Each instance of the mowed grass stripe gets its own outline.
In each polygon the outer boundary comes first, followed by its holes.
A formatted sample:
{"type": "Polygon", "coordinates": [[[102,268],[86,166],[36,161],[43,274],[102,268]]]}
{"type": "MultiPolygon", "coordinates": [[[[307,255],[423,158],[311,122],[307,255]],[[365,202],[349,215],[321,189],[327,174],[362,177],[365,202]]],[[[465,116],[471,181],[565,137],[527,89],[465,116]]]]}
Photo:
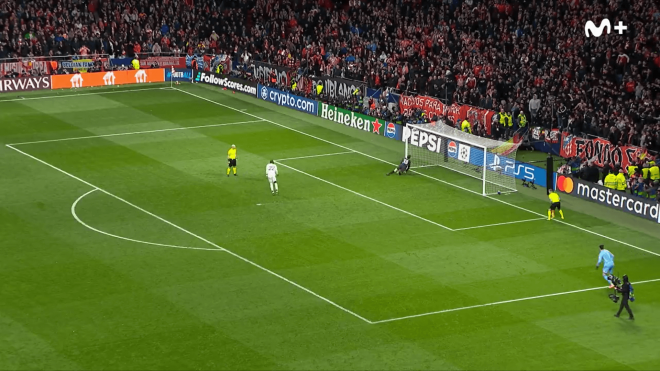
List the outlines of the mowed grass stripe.
{"type": "MultiPolygon", "coordinates": [[[[282,282],[242,264],[164,250],[112,248],[113,243],[92,237],[93,254],[111,263],[113,268],[133,279],[202,321],[202,326],[175,315],[170,332],[157,326],[132,326],[147,316],[166,319],[168,307],[139,306],[139,296],[110,296],[110,300],[128,300],[127,310],[99,311],[102,316],[61,317],[59,324],[92,326],[101,320],[99,334],[107,334],[104,340],[84,332],[49,336],[59,328],[13,311],[12,317],[26,323],[68,358],[85,368],[164,368],[172,364],[180,368],[298,368],[305,369],[332,368],[462,369],[543,368],[549,367],[623,369],[659,364],[653,348],[657,335],[647,323],[658,323],[650,309],[658,299],[657,293],[640,285],[636,327],[622,327],[623,322],[610,322],[614,305],[600,292],[581,293],[552,300],[536,300],[495,308],[484,308],[374,326],[347,321],[337,310],[282,282]],[[593,339],[615,338],[628,329],[632,336],[626,340],[647,355],[642,362],[625,361],[625,355],[614,352],[608,357],[592,349],[593,339]],[[133,339],[108,330],[105,323],[119,327],[124,322],[140,335],[133,339]],[[78,346],[85,337],[92,346],[78,346]]],[[[447,290],[434,283],[444,267],[460,259],[454,253],[472,249],[475,242],[491,253],[474,262],[501,269],[492,273],[507,274],[507,254],[521,255],[541,276],[556,280],[542,289],[575,284],[575,278],[605,283],[594,268],[590,241],[581,246],[582,235],[564,234],[568,229],[555,222],[537,235],[527,229],[507,229],[478,235],[437,232],[438,227],[407,230],[408,218],[380,215],[379,208],[366,207],[301,177],[281,177],[283,196],[271,197],[263,173],[264,161],[281,152],[291,156],[335,152],[337,147],[309,142],[297,149],[295,136],[265,150],[258,149],[269,144],[263,132],[239,163],[243,165],[239,178],[224,178],[224,143],[233,139],[223,137],[216,170],[196,159],[214,145],[201,137],[167,143],[160,138],[137,144],[130,150],[168,164],[159,170],[168,181],[174,168],[182,180],[169,186],[143,178],[148,186],[140,190],[140,179],[135,176],[136,194],[126,188],[126,195],[138,199],[214,236],[224,237],[228,247],[236,243],[258,259],[264,259],[297,278],[314,280],[374,315],[452,304],[455,291],[458,302],[488,298],[488,292],[469,291],[447,273],[447,290]],[[552,250],[547,245],[556,245],[558,257],[549,272],[538,266],[552,250]],[[299,265],[288,263],[290,252],[295,251],[299,265]],[[579,260],[589,260],[582,279],[579,260]],[[426,249],[440,249],[429,256],[418,254],[426,249]],[[187,181],[193,181],[193,187],[176,189],[187,181]],[[208,186],[200,187],[197,178],[205,179],[208,186]],[[323,215],[332,206],[339,212],[323,215]],[[379,261],[392,254],[389,264],[379,261]],[[374,290],[371,281],[384,285],[374,290]],[[306,267],[303,257],[313,256],[306,267]],[[568,264],[568,273],[558,267],[568,264]],[[573,249],[561,247],[568,241],[573,249]],[[392,304],[390,299],[408,301],[392,304]],[[409,252],[408,261],[400,257],[409,252]]],[[[353,130],[294,113],[281,113],[275,106],[256,101],[243,105],[240,98],[193,85],[188,87],[238,107],[264,111],[269,118],[372,154],[397,161],[402,151],[384,148],[395,142],[382,139],[383,148],[353,130]]],[[[114,276],[90,274],[86,269],[77,278],[86,285],[70,285],[49,272],[44,272],[56,286],[39,286],[42,275],[27,272],[10,281],[36,284],[30,294],[5,303],[3,313],[20,300],[32,315],[33,297],[44,296],[44,302],[56,300],[39,290],[67,291],[66,300],[74,301],[101,280],[116,284],[114,276]]],[[[24,217],[69,238],[61,243],[45,244],[39,252],[51,264],[69,257],[68,252],[88,249],[83,238],[63,229],[47,216],[60,205],[48,204],[42,209],[33,204],[24,217]]],[[[631,259],[625,249],[617,257],[636,277],[655,273],[654,265],[642,257],[631,259]]],[[[498,282],[505,294],[507,288],[532,290],[539,287],[513,268],[511,277],[498,282]]],[[[43,241],[32,233],[13,254],[17,266],[32,253],[28,247],[43,241]]],[[[505,199],[543,213],[548,203],[523,195],[505,199]]],[[[32,180],[25,171],[11,170],[16,179],[9,192],[22,193],[19,182],[26,184],[32,180]]],[[[65,167],[74,150],[61,157],[55,147],[50,158],[65,167]]],[[[466,268],[462,283],[489,276],[466,268]]],[[[116,177],[110,169],[104,182],[110,189],[129,173],[116,177]]],[[[112,294],[111,284],[95,285],[99,295],[112,294]]],[[[124,209],[113,210],[112,201],[102,211],[122,217],[124,209]]],[[[246,134],[238,144],[240,148],[253,137],[246,134]]],[[[634,238],[651,243],[654,239],[635,234],[634,238]]],[[[6,168],[21,164],[18,159],[2,165],[6,168]]],[[[42,307],[40,311],[59,311],[58,307],[42,307]]],[[[33,346],[34,354],[50,355],[33,346]]],[[[75,271],[76,264],[67,264],[66,270],[75,271]]],[[[119,284],[116,289],[123,292],[127,286],[119,284]]],[[[215,105],[208,112],[219,113],[215,105]]],[[[459,195],[452,203],[463,202],[459,195]]],[[[40,193],[49,194],[46,185],[40,193]]],[[[72,198],[80,196],[74,188],[72,198]]],[[[11,233],[6,239],[16,241],[11,233]]]]}
{"type": "MultiPolygon", "coordinates": [[[[89,153],[88,155],[83,152],[81,158],[110,158],[114,159],[121,158],[131,159],[133,162],[137,159],[135,155],[130,153],[123,153],[109,154],[105,156],[100,156],[96,154],[89,153]]],[[[143,177],[150,174],[147,171],[153,172],[157,166],[149,161],[143,162],[141,161],[128,167],[132,168],[136,167],[145,167],[144,171],[140,171],[140,176],[143,177]]],[[[170,186],[172,185],[170,181],[175,181],[176,176],[164,182],[170,186]]],[[[115,175],[121,175],[117,168],[113,167],[112,170],[115,175]]],[[[182,189],[177,182],[174,188],[180,193],[182,189]]],[[[126,168],[126,160],[122,160],[122,170],[126,168]]],[[[198,194],[197,192],[187,192],[191,195],[198,194]]],[[[78,149],[75,154],[81,154],[78,149]]],[[[109,148],[114,149],[113,145],[108,147],[109,148]]],[[[124,148],[119,152],[125,152],[124,148]]],[[[122,183],[126,183],[125,177],[122,183]]],[[[158,181],[164,181],[161,177],[158,181]]],[[[189,210],[191,205],[187,205],[189,210]]],[[[99,165],[97,160],[97,165],[99,165]]],[[[155,175],[155,173],[151,175],[155,175]]]]}

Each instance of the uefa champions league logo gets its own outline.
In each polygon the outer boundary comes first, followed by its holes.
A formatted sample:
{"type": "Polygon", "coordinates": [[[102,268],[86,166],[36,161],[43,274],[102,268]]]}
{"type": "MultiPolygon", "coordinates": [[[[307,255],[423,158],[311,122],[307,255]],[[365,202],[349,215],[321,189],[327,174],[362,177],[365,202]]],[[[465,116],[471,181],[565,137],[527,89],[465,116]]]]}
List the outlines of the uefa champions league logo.
{"type": "Polygon", "coordinates": [[[461,146],[460,153],[460,157],[463,158],[469,158],[469,148],[465,146],[461,146]]]}
{"type": "Polygon", "coordinates": [[[268,88],[266,87],[262,87],[261,92],[261,97],[263,100],[267,100],[268,96],[268,88]]]}

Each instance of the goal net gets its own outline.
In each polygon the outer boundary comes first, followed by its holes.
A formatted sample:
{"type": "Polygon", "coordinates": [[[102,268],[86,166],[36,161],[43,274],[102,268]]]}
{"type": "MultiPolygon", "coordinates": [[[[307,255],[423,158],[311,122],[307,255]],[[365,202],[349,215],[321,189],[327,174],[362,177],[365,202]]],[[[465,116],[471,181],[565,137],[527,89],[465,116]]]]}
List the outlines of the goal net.
{"type": "Polygon", "coordinates": [[[521,142],[517,141],[504,142],[476,136],[459,130],[441,123],[431,123],[420,125],[407,125],[403,131],[403,140],[405,144],[405,155],[411,155],[413,169],[432,167],[442,167],[478,179],[482,184],[481,191],[483,195],[512,192],[516,191],[515,173],[516,169],[515,159],[517,150],[521,142]]]}

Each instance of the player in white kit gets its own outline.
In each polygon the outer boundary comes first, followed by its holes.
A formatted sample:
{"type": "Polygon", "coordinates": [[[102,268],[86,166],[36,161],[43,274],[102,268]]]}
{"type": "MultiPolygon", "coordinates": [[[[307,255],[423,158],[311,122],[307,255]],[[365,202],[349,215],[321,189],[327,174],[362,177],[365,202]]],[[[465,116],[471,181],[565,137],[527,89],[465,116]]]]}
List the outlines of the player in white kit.
{"type": "Polygon", "coordinates": [[[277,166],[275,164],[273,160],[271,160],[269,164],[267,164],[266,170],[266,174],[269,182],[272,194],[274,195],[278,194],[278,186],[276,177],[278,174],[277,166]]]}

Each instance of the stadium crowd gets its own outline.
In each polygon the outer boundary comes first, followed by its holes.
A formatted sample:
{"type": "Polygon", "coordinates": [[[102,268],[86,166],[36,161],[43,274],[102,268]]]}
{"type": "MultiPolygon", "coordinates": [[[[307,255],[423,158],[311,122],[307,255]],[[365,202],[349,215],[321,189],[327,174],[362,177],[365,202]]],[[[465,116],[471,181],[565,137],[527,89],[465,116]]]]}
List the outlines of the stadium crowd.
{"type": "MultiPolygon", "coordinates": [[[[460,0],[425,1],[417,0],[235,0],[220,2],[208,0],[130,0],[120,1],[88,0],[0,0],[0,58],[27,58],[44,56],[109,54],[116,56],[143,53],[184,55],[194,53],[227,54],[237,63],[249,66],[254,60],[298,68],[301,74],[327,74],[362,81],[369,87],[389,89],[438,97],[446,103],[456,102],[509,113],[517,125],[522,111],[529,125],[539,125],[608,138],[613,144],[641,146],[660,151],[660,10],[657,3],[644,0],[550,0],[546,1],[460,0]],[[621,35],[616,32],[600,37],[585,37],[584,25],[588,19],[597,23],[604,18],[624,22],[629,28],[621,35]]],[[[369,113],[376,115],[392,115],[378,104],[369,113]]]]}

